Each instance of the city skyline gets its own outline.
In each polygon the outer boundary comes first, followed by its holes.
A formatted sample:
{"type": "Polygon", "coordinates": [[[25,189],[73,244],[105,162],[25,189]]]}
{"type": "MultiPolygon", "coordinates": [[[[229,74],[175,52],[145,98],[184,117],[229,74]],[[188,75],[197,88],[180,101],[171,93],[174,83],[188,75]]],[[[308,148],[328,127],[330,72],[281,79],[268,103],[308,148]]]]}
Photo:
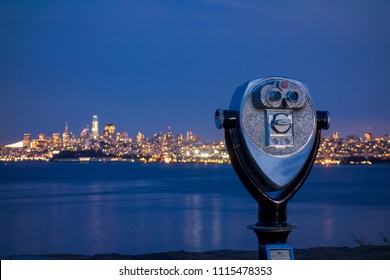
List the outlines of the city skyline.
{"type": "MultiPolygon", "coordinates": [[[[110,121],[103,125],[98,121],[98,115],[92,115],[91,125],[88,124],[86,125],[78,131],[74,131],[71,129],[69,127],[68,121],[65,121],[65,128],[63,131],[59,130],[44,133],[42,128],[39,133],[33,134],[29,132],[25,132],[22,136],[20,136],[18,141],[11,143],[4,144],[0,144],[0,146],[6,146],[16,144],[23,141],[23,135],[34,135],[38,136],[43,135],[46,137],[52,137],[52,135],[57,134],[63,135],[65,133],[78,137],[84,133],[88,133],[92,136],[90,137],[96,139],[98,138],[96,137],[103,136],[103,133],[99,133],[100,129],[100,126],[104,127],[108,125],[114,126],[114,130],[118,133],[126,133],[130,137],[133,135],[135,138],[137,134],[141,133],[147,136],[146,138],[151,138],[157,134],[161,134],[167,132],[173,133],[171,125],[168,124],[165,128],[165,130],[159,130],[157,133],[156,131],[149,134],[144,133],[142,129],[132,134],[127,131],[129,130],[120,130],[115,127],[115,122],[110,121]]],[[[367,137],[368,133],[372,139],[386,137],[390,134],[379,135],[375,135],[372,130],[368,130],[362,134],[356,133],[345,134],[341,131],[337,131],[330,129],[327,134],[322,134],[328,136],[337,134],[337,138],[345,138],[349,136],[357,136],[362,138],[367,137]]],[[[223,135],[221,139],[209,139],[205,142],[217,142],[224,141],[223,135]]],[[[173,134],[179,135],[184,133],[182,132],[177,131],[173,134]]],[[[190,128],[187,128],[184,132],[194,131],[190,128]]],[[[203,137],[199,136],[203,139],[203,137]]]]}
{"type": "Polygon", "coordinates": [[[0,2],[0,95],[0,146],[15,142],[27,131],[33,135],[55,131],[65,119],[75,132],[86,126],[85,119],[94,114],[102,115],[100,122],[105,123],[116,120],[116,127],[133,135],[141,130],[148,135],[163,130],[170,124],[175,131],[185,131],[188,126],[209,141],[223,138],[223,133],[214,128],[213,118],[216,108],[227,109],[235,88],[247,81],[256,78],[274,76],[291,77],[307,84],[317,110],[328,110],[331,115],[331,131],[361,135],[370,130],[376,135],[390,134],[387,98],[389,94],[387,79],[390,73],[390,16],[390,2],[381,0],[365,1],[343,0],[335,2],[323,1],[270,1],[238,0],[163,1],[148,0],[139,2],[111,1],[80,2],[76,1],[6,1],[0,2]]]}
{"type": "MultiPolygon", "coordinates": [[[[51,135],[58,134],[68,133],[70,135],[82,135],[83,133],[87,133],[91,135],[91,138],[96,138],[104,135],[104,131],[101,133],[99,133],[101,127],[105,127],[109,125],[114,126],[114,130],[118,133],[125,133],[129,135],[133,135],[135,136],[143,131],[142,129],[132,134],[128,133],[128,130],[119,130],[115,128],[115,122],[110,121],[102,125],[99,121],[98,115],[93,115],[91,125],[88,124],[86,125],[78,131],[74,131],[71,129],[69,127],[68,121],[65,121],[64,130],[58,130],[52,131],[47,132],[47,130],[38,129],[39,133],[34,134],[27,131],[22,135],[43,135],[46,137],[51,137],[51,135]]],[[[148,138],[160,133],[171,132],[172,127],[168,124],[164,129],[157,131],[159,132],[154,132],[150,134],[142,133],[143,135],[147,135],[148,138]]],[[[5,146],[15,144],[24,140],[20,139],[13,143],[4,144],[0,144],[0,146],[5,146]]],[[[222,141],[219,139],[215,139],[211,141],[222,141]]],[[[177,135],[184,133],[182,132],[176,132],[177,135]]],[[[185,132],[192,131],[191,129],[187,129],[185,132]]]]}
{"type": "MultiPolygon", "coordinates": [[[[154,162],[175,163],[210,163],[219,164],[230,163],[229,155],[223,140],[215,140],[211,142],[203,141],[201,136],[197,135],[190,130],[180,134],[171,132],[171,126],[167,126],[167,131],[156,133],[151,137],[147,137],[140,131],[133,137],[126,132],[117,130],[112,122],[106,124],[100,129],[98,115],[93,115],[90,130],[89,125],[78,134],[70,131],[67,120],[63,132],[54,132],[49,135],[39,134],[37,139],[29,133],[24,133],[22,141],[4,146],[0,146],[0,161],[58,161],[62,162],[109,161],[124,161],[150,163],[154,162]]],[[[356,135],[346,135],[344,139],[339,132],[332,132],[331,136],[322,136],[320,145],[315,163],[327,165],[334,164],[361,164],[386,163],[390,161],[390,136],[375,137],[372,132],[365,133],[363,138],[356,135]]]]}

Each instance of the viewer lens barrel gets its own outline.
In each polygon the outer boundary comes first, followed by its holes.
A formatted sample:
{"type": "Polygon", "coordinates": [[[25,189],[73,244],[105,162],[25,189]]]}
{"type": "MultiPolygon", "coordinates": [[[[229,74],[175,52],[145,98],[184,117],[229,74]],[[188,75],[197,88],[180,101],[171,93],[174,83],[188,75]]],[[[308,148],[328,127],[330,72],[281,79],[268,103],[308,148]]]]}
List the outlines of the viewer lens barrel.
{"type": "Polygon", "coordinates": [[[280,92],[275,90],[272,90],[268,92],[268,99],[272,102],[276,102],[281,100],[281,96],[282,97],[280,92]]]}
{"type": "Polygon", "coordinates": [[[298,92],[294,91],[291,91],[287,93],[287,100],[291,102],[296,103],[298,100],[299,96],[298,92]]]}

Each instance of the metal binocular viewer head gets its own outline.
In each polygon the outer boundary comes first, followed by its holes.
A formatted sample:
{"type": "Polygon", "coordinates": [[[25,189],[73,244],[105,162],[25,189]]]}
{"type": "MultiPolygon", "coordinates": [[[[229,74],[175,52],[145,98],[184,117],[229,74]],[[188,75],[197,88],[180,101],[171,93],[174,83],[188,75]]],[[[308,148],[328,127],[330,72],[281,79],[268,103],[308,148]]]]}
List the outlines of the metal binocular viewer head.
{"type": "Polygon", "coordinates": [[[330,123],[329,114],[325,111],[315,111],[308,89],[302,82],[290,79],[278,77],[256,79],[245,83],[236,89],[231,101],[229,110],[218,109],[215,114],[215,123],[218,128],[224,128],[226,145],[233,167],[246,188],[259,204],[259,217],[258,226],[286,226],[286,203],[299,189],[307,177],[314,162],[320,142],[321,129],[327,129],[330,123]]]}

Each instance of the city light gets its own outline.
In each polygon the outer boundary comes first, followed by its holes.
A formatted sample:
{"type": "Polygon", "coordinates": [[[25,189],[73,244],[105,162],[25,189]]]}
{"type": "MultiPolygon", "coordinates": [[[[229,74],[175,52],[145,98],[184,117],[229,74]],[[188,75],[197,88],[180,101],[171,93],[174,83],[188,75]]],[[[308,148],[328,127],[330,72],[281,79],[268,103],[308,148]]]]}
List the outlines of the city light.
{"type": "MultiPolygon", "coordinates": [[[[223,141],[217,141],[209,143],[202,141],[200,136],[196,135],[190,130],[183,134],[174,135],[170,129],[165,133],[156,133],[150,139],[140,132],[135,136],[135,141],[125,132],[118,132],[114,124],[110,123],[105,125],[103,133],[99,134],[98,116],[94,115],[92,121],[92,132],[88,127],[83,129],[78,136],[70,132],[67,121],[63,133],[54,132],[50,137],[41,133],[36,140],[31,134],[25,133],[22,140],[14,144],[0,146],[0,161],[6,162],[11,161],[52,161],[67,162],[118,161],[152,163],[156,162],[168,164],[179,163],[223,164],[230,163],[229,156],[223,141]]],[[[332,136],[323,137],[319,149],[315,163],[322,165],[359,164],[372,164],[390,161],[390,139],[388,135],[374,138],[371,132],[367,133],[362,137],[352,135],[341,138],[338,132],[333,132],[332,136]]]]}

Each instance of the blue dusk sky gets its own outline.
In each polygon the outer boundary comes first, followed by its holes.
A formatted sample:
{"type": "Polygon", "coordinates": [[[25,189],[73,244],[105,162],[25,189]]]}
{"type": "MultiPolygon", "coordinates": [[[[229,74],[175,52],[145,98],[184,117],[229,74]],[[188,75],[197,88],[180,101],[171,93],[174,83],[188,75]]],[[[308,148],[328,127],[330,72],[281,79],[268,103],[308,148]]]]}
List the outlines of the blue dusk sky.
{"type": "Polygon", "coordinates": [[[284,76],[303,81],[308,85],[317,110],[327,110],[331,113],[332,123],[328,135],[333,131],[339,131],[342,136],[373,131],[374,136],[389,134],[390,52],[390,0],[346,0],[328,1],[268,0],[264,1],[244,0],[170,0],[166,1],[148,0],[141,1],[109,0],[79,1],[29,0],[0,0],[0,145],[21,141],[24,133],[31,133],[35,139],[40,132],[50,137],[53,132],[63,132],[67,120],[70,130],[78,136],[81,130],[92,122],[92,115],[99,115],[100,131],[107,122],[113,123],[120,132],[126,131],[132,136],[141,131],[148,137],[158,132],[166,132],[169,124],[175,134],[191,130],[207,141],[224,139],[222,131],[215,128],[213,118],[216,108],[227,108],[235,88],[246,81],[259,77],[284,76]]]}

